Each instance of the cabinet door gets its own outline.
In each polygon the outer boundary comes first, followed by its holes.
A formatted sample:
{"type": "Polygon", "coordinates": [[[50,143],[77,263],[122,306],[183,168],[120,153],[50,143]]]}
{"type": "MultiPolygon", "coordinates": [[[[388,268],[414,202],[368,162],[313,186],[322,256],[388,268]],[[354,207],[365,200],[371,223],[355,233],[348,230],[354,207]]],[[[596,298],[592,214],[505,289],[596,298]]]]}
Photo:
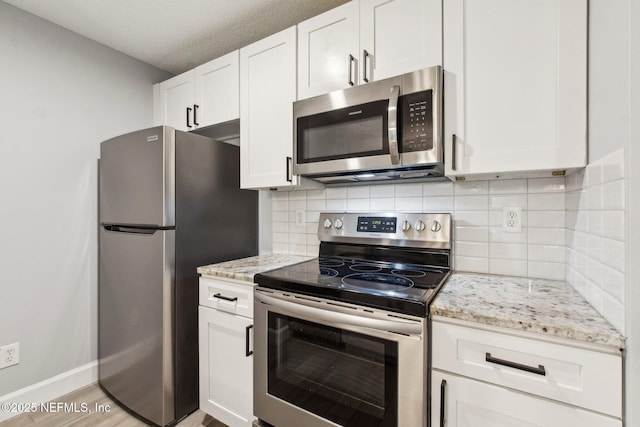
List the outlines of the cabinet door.
{"type": "Polygon", "coordinates": [[[320,15],[298,24],[298,100],[326,93],[358,84],[359,18],[358,1],[356,0],[330,10],[320,15]]]}
{"type": "Polygon", "coordinates": [[[241,180],[241,188],[256,188],[285,187],[298,184],[298,178],[291,175],[293,148],[293,103],[296,97],[296,28],[292,27],[248,46],[240,50],[240,90],[241,108],[240,112],[241,180]]]}
{"type": "Polygon", "coordinates": [[[252,348],[252,320],[239,316],[200,306],[199,311],[199,343],[200,409],[222,422],[230,426],[251,426],[253,419],[253,355],[247,356],[247,339],[251,340],[248,347],[252,348]]]}
{"type": "Polygon", "coordinates": [[[221,123],[239,118],[239,51],[235,51],[195,68],[195,86],[197,113],[195,122],[200,127],[221,123]]]}
{"type": "Polygon", "coordinates": [[[184,73],[165,81],[160,84],[160,117],[163,124],[179,130],[187,131],[194,129],[193,118],[194,90],[195,90],[194,75],[194,69],[184,73]],[[190,112],[187,108],[191,108],[190,112]]]}
{"type": "Polygon", "coordinates": [[[442,4],[440,0],[360,0],[360,79],[365,82],[382,79],[437,65],[442,65],[442,4]]]}
{"type": "Polygon", "coordinates": [[[512,172],[562,170],[586,166],[586,96],[587,0],[542,0],[533,2],[520,0],[450,0],[444,2],[443,13],[444,30],[445,142],[446,174],[452,176],[483,174],[489,177],[512,172]],[[455,139],[455,150],[451,150],[455,139]]]}
{"type": "Polygon", "coordinates": [[[621,420],[603,415],[576,407],[563,404],[458,376],[434,370],[432,374],[432,426],[463,427],[563,427],[570,426],[593,427],[622,427],[621,420]],[[443,415],[445,422],[440,422],[443,415]]]}

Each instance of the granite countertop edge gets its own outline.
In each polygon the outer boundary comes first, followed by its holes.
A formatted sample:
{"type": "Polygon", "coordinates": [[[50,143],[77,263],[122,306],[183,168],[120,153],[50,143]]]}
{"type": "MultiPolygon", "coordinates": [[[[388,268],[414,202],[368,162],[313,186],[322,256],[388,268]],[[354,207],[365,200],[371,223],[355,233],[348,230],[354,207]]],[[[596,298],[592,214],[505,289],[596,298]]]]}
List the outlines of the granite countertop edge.
{"type": "MultiPolygon", "coordinates": [[[[575,290],[567,282],[542,279],[532,279],[521,277],[459,272],[454,272],[445,286],[430,306],[430,315],[444,317],[515,330],[568,339],[623,349],[627,340],[575,290]]],[[[255,274],[306,261],[315,257],[299,255],[271,254],[249,257],[198,267],[197,272],[204,276],[225,278],[249,282],[253,283],[255,274]]]]}
{"type": "Polygon", "coordinates": [[[551,336],[624,349],[626,338],[601,315],[570,285],[563,281],[471,273],[455,272],[430,307],[430,315],[468,321],[476,323],[551,336]]]}
{"type": "Polygon", "coordinates": [[[197,271],[200,275],[226,278],[250,282],[254,282],[254,276],[260,273],[305,261],[314,258],[309,256],[280,254],[269,254],[267,255],[260,255],[249,257],[198,267],[197,271]]]}

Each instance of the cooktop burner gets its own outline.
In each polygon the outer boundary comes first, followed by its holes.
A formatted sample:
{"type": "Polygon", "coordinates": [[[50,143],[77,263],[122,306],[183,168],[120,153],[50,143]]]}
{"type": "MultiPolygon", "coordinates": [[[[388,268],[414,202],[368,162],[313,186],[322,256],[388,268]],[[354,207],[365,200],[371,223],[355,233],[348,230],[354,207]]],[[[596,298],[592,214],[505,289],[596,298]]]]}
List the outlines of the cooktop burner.
{"type": "Polygon", "coordinates": [[[351,260],[335,258],[327,258],[319,257],[317,261],[319,274],[340,278],[343,285],[355,286],[365,289],[378,287],[382,288],[387,287],[392,290],[394,286],[407,287],[416,286],[426,288],[432,288],[438,285],[442,278],[445,270],[428,267],[383,263],[364,262],[360,260],[351,260]],[[375,285],[384,284],[385,286],[375,285]]]}
{"type": "Polygon", "coordinates": [[[373,262],[359,260],[322,257],[260,274],[257,283],[264,287],[362,304],[424,316],[426,312],[426,305],[437,287],[448,277],[449,269],[395,263],[373,262]]]}
{"type": "Polygon", "coordinates": [[[318,236],[321,242],[318,258],[256,275],[254,281],[261,287],[351,303],[425,317],[428,313],[428,305],[450,274],[451,218],[450,214],[355,214],[347,213],[343,214],[323,213],[320,217],[318,236]]]}

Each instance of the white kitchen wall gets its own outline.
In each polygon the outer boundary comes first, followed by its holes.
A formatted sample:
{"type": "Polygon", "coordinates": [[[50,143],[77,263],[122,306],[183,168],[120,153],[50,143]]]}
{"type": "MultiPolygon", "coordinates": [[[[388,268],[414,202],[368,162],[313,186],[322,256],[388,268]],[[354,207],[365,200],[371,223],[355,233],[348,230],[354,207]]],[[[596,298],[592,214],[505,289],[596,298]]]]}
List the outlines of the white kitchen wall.
{"type": "Polygon", "coordinates": [[[451,212],[454,220],[454,269],[461,271],[511,275],[565,280],[565,177],[552,178],[522,179],[492,181],[411,183],[327,188],[323,190],[313,190],[272,193],[273,252],[314,256],[318,254],[319,243],[316,235],[319,213],[323,211],[344,212],[373,211],[438,212],[451,212]],[[502,231],[502,207],[521,207],[523,211],[523,227],[520,233],[502,231]],[[296,212],[303,212],[306,224],[302,226],[296,224],[296,212]]]}
{"type": "Polygon", "coordinates": [[[587,168],[574,175],[567,178],[566,206],[567,252],[567,279],[590,303],[600,313],[620,331],[625,333],[625,286],[626,256],[625,236],[627,227],[626,208],[626,181],[624,149],[620,149],[588,165],[587,168]]]}
{"type": "MultiPolygon", "coordinates": [[[[7,395],[63,374],[85,371],[97,360],[97,162],[100,142],[110,137],[152,125],[152,84],[167,78],[169,74],[29,14],[0,1],[0,144],[0,272],[0,346],[20,342],[20,364],[0,370],[0,401],[7,395]]],[[[64,393],[58,389],[55,395],[39,394],[45,401],[64,393]]]]}

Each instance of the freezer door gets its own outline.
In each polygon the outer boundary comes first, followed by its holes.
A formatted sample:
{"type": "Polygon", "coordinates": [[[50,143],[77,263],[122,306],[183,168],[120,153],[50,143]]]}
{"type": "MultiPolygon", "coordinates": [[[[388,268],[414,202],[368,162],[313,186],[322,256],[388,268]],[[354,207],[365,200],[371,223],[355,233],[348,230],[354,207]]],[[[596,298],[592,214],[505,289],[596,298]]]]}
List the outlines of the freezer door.
{"type": "Polygon", "coordinates": [[[128,408],[162,427],[174,419],[173,342],[172,330],[173,314],[173,293],[175,270],[174,252],[175,230],[163,230],[122,228],[126,231],[112,231],[100,226],[99,338],[99,382],[107,391],[128,408]]]}
{"type": "Polygon", "coordinates": [[[175,131],[171,128],[161,126],[131,133],[108,140],[101,143],[100,167],[100,222],[115,224],[135,224],[153,226],[175,226],[175,131]]]}

